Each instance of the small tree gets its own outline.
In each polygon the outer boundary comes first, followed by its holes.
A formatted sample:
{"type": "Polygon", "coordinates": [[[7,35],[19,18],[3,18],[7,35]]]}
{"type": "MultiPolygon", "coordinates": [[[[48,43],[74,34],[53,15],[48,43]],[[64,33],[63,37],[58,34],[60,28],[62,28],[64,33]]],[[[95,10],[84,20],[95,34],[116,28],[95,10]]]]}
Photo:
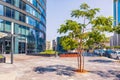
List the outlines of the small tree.
{"type": "Polygon", "coordinates": [[[118,34],[120,34],[120,23],[116,26],[114,26],[113,31],[118,34]]]}
{"type": "Polygon", "coordinates": [[[86,44],[87,41],[87,45],[90,44],[94,44],[96,41],[96,43],[99,42],[99,38],[100,40],[102,36],[99,34],[102,32],[100,32],[101,30],[105,31],[107,27],[108,28],[111,27],[112,23],[111,25],[112,21],[111,18],[101,17],[101,16],[96,18],[95,16],[98,11],[99,13],[99,8],[96,8],[92,9],[85,3],[84,3],[80,5],[80,9],[76,10],[73,10],[71,14],[71,16],[76,18],[80,19],[80,23],[77,22],[72,20],[67,20],[66,23],[61,25],[60,29],[58,29],[58,31],[61,35],[62,33],[67,34],[61,39],[61,43],[65,50],[66,49],[77,49],[75,50],[79,53],[78,56],[78,65],[79,69],[77,69],[81,72],[83,72],[84,68],[84,57],[82,57],[83,50],[84,46],[82,45],[86,44]],[[92,32],[90,33],[86,33],[84,32],[86,27],[89,25],[92,26],[92,32]],[[92,37],[89,36],[91,35],[92,37]],[[99,35],[97,35],[98,33],[99,35]],[[100,20],[102,21],[99,21],[100,20]],[[100,31],[97,31],[98,30],[100,31]]]}

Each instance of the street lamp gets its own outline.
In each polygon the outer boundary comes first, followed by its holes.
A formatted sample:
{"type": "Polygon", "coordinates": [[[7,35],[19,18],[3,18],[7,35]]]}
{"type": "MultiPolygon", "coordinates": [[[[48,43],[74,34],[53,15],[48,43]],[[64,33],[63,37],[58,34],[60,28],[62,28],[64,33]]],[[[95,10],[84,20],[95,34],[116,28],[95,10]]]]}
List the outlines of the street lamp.
{"type": "Polygon", "coordinates": [[[14,37],[12,33],[11,38],[11,64],[13,64],[13,58],[14,46],[14,37]]]}
{"type": "Polygon", "coordinates": [[[13,64],[13,59],[14,47],[14,23],[12,21],[11,28],[11,64],[13,64]]]}

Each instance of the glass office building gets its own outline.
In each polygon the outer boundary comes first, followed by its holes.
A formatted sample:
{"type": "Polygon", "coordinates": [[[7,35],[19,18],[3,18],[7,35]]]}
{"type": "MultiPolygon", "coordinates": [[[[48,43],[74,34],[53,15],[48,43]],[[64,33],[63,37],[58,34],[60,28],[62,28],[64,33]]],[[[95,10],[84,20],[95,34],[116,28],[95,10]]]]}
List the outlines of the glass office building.
{"type": "MultiPolygon", "coordinates": [[[[114,26],[118,26],[116,25],[120,24],[120,0],[113,0],[113,7],[114,21],[114,26]]],[[[113,41],[113,46],[119,46],[120,44],[120,34],[117,34],[115,32],[113,38],[115,38],[111,40],[113,40],[112,43],[113,41]]]]}
{"type": "Polygon", "coordinates": [[[44,50],[45,49],[46,35],[46,0],[0,0],[0,32],[7,34],[9,35],[1,38],[0,39],[0,50],[4,52],[9,53],[11,52],[11,47],[12,45],[14,50],[14,53],[36,53],[44,50]],[[11,36],[13,36],[13,46],[12,44],[11,40],[12,40],[11,36]]]}

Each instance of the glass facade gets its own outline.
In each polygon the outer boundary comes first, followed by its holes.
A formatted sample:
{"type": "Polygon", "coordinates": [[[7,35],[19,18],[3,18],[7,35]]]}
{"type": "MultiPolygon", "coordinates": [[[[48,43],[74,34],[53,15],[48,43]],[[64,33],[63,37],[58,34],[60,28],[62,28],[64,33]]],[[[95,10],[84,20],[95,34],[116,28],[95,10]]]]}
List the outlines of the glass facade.
{"type": "Polygon", "coordinates": [[[113,7],[114,11],[113,9],[114,13],[113,11],[114,15],[114,24],[115,26],[119,24],[120,24],[120,16],[119,18],[120,14],[120,0],[114,0],[113,7]]]}
{"type": "MultiPolygon", "coordinates": [[[[0,19],[0,31],[8,34],[12,34],[13,33],[15,35],[14,40],[14,53],[34,53],[42,51],[45,49],[46,35],[46,2],[45,2],[42,0],[26,0],[25,2],[22,0],[2,0],[2,4],[0,0],[0,16],[3,16],[4,18],[0,19]],[[3,4],[3,2],[9,4],[10,6],[3,4]],[[10,19],[7,20],[7,18],[8,18],[10,19]],[[5,17],[6,19],[4,19],[5,17]],[[13,7],[15,8],[12,8],[13,7]],[[18,22],[15,22],[16,21],[18,22]]],[[[5,49],[4,51],[7,52],[11,51],[10,49],[12,48],[8,47],[10,48],[6,48],[7,45],[11,45],[11,37],[6,37],[2,39],[4,39],[5,49]]]]}
{"type": "MultiPolygon", "coordinates": [[[[118,26],[116,25],[120,24],[120,0],[113,0],[113,7],[114,21],[114,26],[118,26]]],[[[118,34],[114,32],[113,38],[114,38],[112,41],[112,46],[120,46],[120,34],[118,34]]]]}

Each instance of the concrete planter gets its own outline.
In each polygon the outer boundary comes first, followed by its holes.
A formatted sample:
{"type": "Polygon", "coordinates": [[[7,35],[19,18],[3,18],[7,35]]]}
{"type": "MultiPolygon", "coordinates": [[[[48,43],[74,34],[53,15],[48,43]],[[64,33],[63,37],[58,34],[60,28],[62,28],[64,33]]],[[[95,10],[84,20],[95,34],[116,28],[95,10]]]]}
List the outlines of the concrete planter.
{"type": "Polygon", "coordinates": [[[6,58],[4,57],[2,58],[0,58],[0,63],[5,63],[6,62],[6,58]]]}
{"type": "Polygon", "coordinates": [[[69,53],[62,53],[58,56],[63,57],[77,57],[78,55],[78,53],[71,53],[67,52],[69,53]]]}

